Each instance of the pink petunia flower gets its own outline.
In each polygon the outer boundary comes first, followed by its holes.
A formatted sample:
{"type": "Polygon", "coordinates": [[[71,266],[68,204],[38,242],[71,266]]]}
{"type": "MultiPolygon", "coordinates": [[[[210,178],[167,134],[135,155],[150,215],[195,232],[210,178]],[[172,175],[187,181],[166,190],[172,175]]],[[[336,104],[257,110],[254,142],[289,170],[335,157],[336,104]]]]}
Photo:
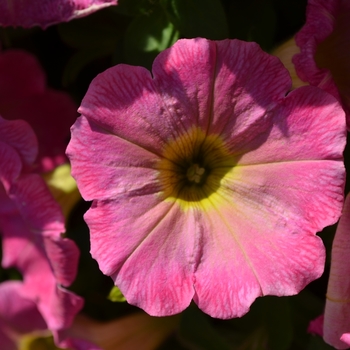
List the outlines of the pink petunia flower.
{"type": "Polygon", "coordinates": [[[350,48],[349,44],[350,36],[350,26],[348,25],[350,18],[350,2],[346,0],[308,0],[306,24],[295,37],[297,45],[300,47],[301,52],[293,58],[297,73],[302,80],[319,87],[330,93],[342,102],[343,107],[346,113],[349,127],[350,123],[350,48]]]}
{"type": "Polygon", "coordinates": [[[21,120],[9,121],[0,118],[0,181],[0,232],[3,238],[2,243],[3,252],[2,259],[3,268],[16,267],[23,275],[23,287],[21,291],[21,296],[34,302],[50,330],[54,332],[67,327],[71,324],[76,314],[81,308],[83,303],[82,299],[64,288],[69,286],[73,281],[76,275],[79,251],[74,242],[61,236],[64,231],[64,219],[58,203],[54,200],[42,178],[37,174],[29,171],[37,153],[37,143],[34,133],[27,123],[21,120]]]}
{"type": "Polygon", "coordinates": [[[350,348],[350,265],[349,261],[350,247],[350,196],[348,195],[346,199],[342,215],[340,219],[334,240],[332,250],[330,275],[328,284],[326,304],[324,317],[323,332],[324,340],[337,349],[346,349],[350,348]]]}
{"type": "Polygon", "coordinates": [[[72,164],[72,173],[84,198],[95,201],[84,217],[91,231],[91,252],[103,273],[111,276],[129,303],[139,306],[152,315],[171,315],[182,311],[194,300],[201,310],[214,317],[228,318],[242,316],[259,295],[294,295],[322,274],[325,254],[321,239],[314,234],[325,226],[336,222],[340,214],[343,201],[344,169],[342,162],[342,153],[345,143],[345,122],[344,113],[334,97],[317,88],[308,86],[288,92],[291,86],[289,74],[278,59],[263,52],[257,44],[233,40],[215,42],[198,38],[180,41],[154,59],[152,74],[144,68],[118,65],[97,76],[92,82],[79,110],[82,115],[72,128],[72,137],[67,152],[72,164]]]}
{"type": "Polygon", "coordinates": [[[76,119],[77,115],[77,106],[67,93],[51,89],[46,86],[46,78],[44,72],[36,58],[31,54],[25,51],[19,50],[9,50],[0,53],[0,114],[6,119],[14,120],[19,119],[23,119],[30,123],[34,130],[38,138],[39,144],[38,167],[38,171],[49,171],[53,169],[57,166],[67,161],[65,154],[66,143],[69,135],[69,129],[76,119]]]}
{"type": "Polygon", "coordinates": [[[117,4],[117,0],[33,0],[29,1],[25,0],[16,0],[12,1],[4,0],[0,0],[0,26],[21,26],[27,28],[35,26],[39,26],[45,29],[49,26],[55,24],[62,22],[66,22],[76,18],[84,17],[96,11],[109,6],[117,4]]]}

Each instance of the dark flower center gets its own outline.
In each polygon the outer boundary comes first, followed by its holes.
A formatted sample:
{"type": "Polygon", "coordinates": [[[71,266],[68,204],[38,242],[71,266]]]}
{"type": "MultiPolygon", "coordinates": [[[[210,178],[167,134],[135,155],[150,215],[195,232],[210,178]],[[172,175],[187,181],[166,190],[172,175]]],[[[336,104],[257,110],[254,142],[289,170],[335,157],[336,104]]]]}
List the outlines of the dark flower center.
{"type": "Polygon", "coordinates": [[[170,141],[163,152],[163,159],[158,163],[159,178],[162,188],[162,192],[165,199],[173,199],[183,201],[188,203],[199,202],[208,198],[219,190],[223,178],[235,164],[235,158],[228,151],[223,141],[219,135],[206,135],[201,129],[193,128],[189,132],[182,136],[170,141]]]}

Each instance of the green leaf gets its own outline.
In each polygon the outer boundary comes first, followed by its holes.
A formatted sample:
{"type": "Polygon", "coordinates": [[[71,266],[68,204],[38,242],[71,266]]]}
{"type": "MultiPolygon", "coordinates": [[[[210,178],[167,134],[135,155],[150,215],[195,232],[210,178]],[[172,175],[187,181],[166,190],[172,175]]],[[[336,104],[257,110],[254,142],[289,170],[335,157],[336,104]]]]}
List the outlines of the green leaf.
{"type": "Polygon", "coordinates": [[[209,317],[201,312],[196,306],[192,304],[189,308],[184,311],[181,318],[179,334],[181,338],[185,344],[190,344],[193,348],[197,349],[210,350],[227,350],[232,349],[221,336],[214,328],[209,321],[209,317]]]}
{"type": "Polygon", "coordinates": [[[124,296],[121,292],[119,288],[115,286],[114,286],[110,292],[108,296],[108,299],[113,302],[125,302],[126,300],[124,296]]]}
{"type": "Polygon", "coordinates": [[[189,38],[202,37],[214,40],[224,39],[228,37],[228,25],[224,10],[219,0],[161,0],[161,3],[171,21],[180,32],[182,36],[189,38]]]}
{"type": "Polygon", "coordinates": [[[149,69],[151,68],[154,59],[160,52],[169,47],[178,39],[179,34],[171,23],[170,23],[161,7],[156,7],[151,14],[139,16],[135,18],[127,29],[124,40],[124,58],[126,63],[134,65],[141,65],[149,69]]]}

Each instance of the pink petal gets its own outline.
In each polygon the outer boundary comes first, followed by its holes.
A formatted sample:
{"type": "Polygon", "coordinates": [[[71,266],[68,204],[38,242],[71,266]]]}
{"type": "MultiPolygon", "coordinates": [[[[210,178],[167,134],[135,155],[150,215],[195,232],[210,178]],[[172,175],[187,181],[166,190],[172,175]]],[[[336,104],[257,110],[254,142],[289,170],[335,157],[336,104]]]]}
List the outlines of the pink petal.
{"type": "Polygon", "coordinates": [[[18,350],[18,341],[22,334],[46,329],[46,325],[35,304],[33,301],[23,298],[20,294],[23,287],[22,282],[16,281],[8,281],[0,284],[0,343],[2,348],[8,350],[18,350]]]}
{"type": "MultiPolygon", "coordinates": [[[[0,136],[1,142],[6,143],[9,147],[14,148],[23,163],[27,166],[31,166],[37,156],[38,149],[38,145],[36,137],[33,131],[26,121],[20,120],[10,121],[3,119],[0,115],[0,136]]],[[[10,164],[6,162],[1,164],[10,164]]],[[[1,171],[5,171],[4,167],[1,171]]]]}
{"type": "Polygon", "coordinates": [[[349,346],[347,347],[350,347],[350,333],[345,333],[341,336],[340,340],[349,346]]]}
{"type": "Polygon", "coordinates": [[[8,191],[11,186],[12,182],[17,179],[20,174],[22,169],[22,165],[21,160],[17,152],[10,146],[6,143],[0,142],[0,164],[7,164],[6,168],[4,166],[0,168],[0,176],[1,184],[0,182],[1,198],[1,202],[0,213],[4,214],[11,210],[9,205],[5,204],[9,201],[6,191],[8,191]]]}
{"type": "Polygon", "coordinates": [[[46,325],[35,304],[33,301],[21,297],[21,292],[23,288],[22,282],[18,281],[7,281],[0,284],[0,315],[1,321],[4,321],[8,327],[19,334],[29,333],[38,330],[46,329],[46,325]]]}
{"type": "Polygon", "coordinates": [[[139,306],[152,315],[163,316],[170,315],[181,311],[189,305],[194,293],[192,276],[195,268],[196,258],[192,253],[195,246],[196,228],[192,214],[185,217],[181,215],[181,210],[176,204],[162,203],[157,195],[145,195],[121,198],[112,203],[96,202],[85,216],[91,232],[91,254],[98,261],[101,271],[112,276],[129,303],[139,306]]]}
{"type": "Polygon", "coordinates": [[[349,336],[345,334],[350,332],[350,265],[349,261],[350,243],[349,235],[350,231],[350,197],[347,196],[341,218],[339,222],[335,237],[333,242],[331,262],[331,270],[328,284],[324,323],[323,332],[324,330],[324,340],[337,349],[348,349],[350,345],[349,336]]]}
{"type": "Polygon", "coordinates": [[[9,194],[10,199],[16,204],[18,212],[31,230],[33,235],[39,231],[44,231],[47,236],[52,236],[56,238],[60,237],[60,234],[65,231],[64,224],[64,219],[59,206],[53,199],[45,184],[44,180],[37,174],[29,174],[25,175],[22,175],[11,187],[9,194]]]}
{"type": "Polygon", "coordinates": [[[150,72],[141,67],[134,67],[123,65],[117,65],[98,75],[92,82],[89,87],[89,93],[84,98],[78,111],[83,115],[105,130],[105,132],[119,137],[130,143],[133,143],[157,155],[170,136],[176,137],[178,134],[171,135],[174,131],[169,121],[174,119],[172,112],[167,110],[154,85],[150,72]]]}
{"type": "Polygon", "coordinates": [[[72,19],[82,17],[94,12],[105,7],[117,4],[117,0],[45,0],[29,2],[25,0],[18,0],[9,2],[6,0],[0,0],[0,24],[3,26],[21,26],[26,28],[38,25],[44,28],[56,23],[68,21],[72,19]]]}
{"type": "Polygon", "coordinates": [[[323,162],[307,164],[287,163],[237,167],[232,170],[232,174],[225,178],[219,204],[212,203],[211,210],[200,220],[204,223],[202,239],[203,245],[202,258],[195,275],[195,288],[197,295],[194,299],[201,309],[212,316],[222,318],[239,317],[248,311],[250,305],[256,297],[264,295],[295,295],[309,283],[320,276],[323,271],[325,254],[321,239],[313,233],[331,222],[329,212],[339,215],[342,195],[342,181],[333,182],[338,174],[342,178],[343,171],[335,164],[323,162]],[[328,200],[332,197],[339,198],[338,205],[329,206],[328,200]],[[230,281],[224,283],[218,281],[230,281]]]}
{"type": "MultiPolygon", "coordinates": [[[[224,130],[234,130],[235,134],[229,136],[240,144],[242,140],[250,140],[252,126],[261,133],[261,127],[266,129],[269,125],[266,121],[269,110],[274,108],[278,100],[282,99],[291,86],[290,77],[277,58],[267,55],[262,55],[260,61],[255,59],[258,54],[262,54],[261,50],[254,42],[249,44],[238,41],[211,42],[204,39],[195,39],[196,45],[191,46],[185,41],[178,41],[175,46],[161,53],[155,60],[153,66],[153,79],[144,68],[119,65],[111,68],[96,77],[90,85],[88,93],[83,99],[79,112],[111,134],[116,135],[157,155],[169,139],[174,139],[187,132],[190,126],[197,125],[216,133],[220,133],[224,130]],[[242,69],[242,57],[250,62],[249,73],[247,69],[242,69]],[[224,108],[229,103],[235,107],[229,110],[224,108]],[[193,85],[193,76],[196,76],[197,82],[193,85]],[[264,73],[263,84],[261,77],[264,73]],[[227,124],[229,117],[231,124],[227,124]]],[[[72,153],[68,147],[68,154],[72,153]]]]}
{"type": "MultiPolygon", "coordinates": [[[[0,112],[3,117],[11,120],[24,119],[31,125],[38,139],[39,145],[38,164],[37,169],[42,172],[49,171],[67,161],[65,154],[66,143],[69,136],[69,129],[76,119],[77,115],[76,106],[74,102],[67,93],[54,90],[47,88],[45,74],[38,61],[34,56],[27,52],[19,50],[8,50],[0,54],[0,73],[2,78],[0,82],[0,112]]],[[[31,130],[26,138],[22,134],[18,134],[17,140],[21,139],[23,143],[28,144],[26,153],[33,148],[30,147],[29,138],[33,133],[31,130]]],[[[16,132],[19,132],[18,127],[15,128],[16,132]]],[[[13,143],[12,145],[18,149],[13,143]]]]}
{"type": "Polygon", "coordinates": [[[350,50],[348,50],[348,42],[350,33],[348,23],[350,16],[350,5],[348,1],[338,0],[308,0],[306,24],[295,36],[296,42],[300,49],[300,53],[294,56],[293,61],[295,65],[297,73],[302,80],[308,82],[312,85],[318,86],[330,93],[342,102],[343,107],[347,114],[348,120],[350,115],[350,101],[349,97],[350,87],[350,71],[348,62],[350,58],[350,50]]]}
{"type": "MultiPolygon", "coordinates": [[[[67,161],[65,154],[65,150],[69,133],[70,126],[73,124],[77,117],[76,106],[74,102],[69,95],[63,92],[48,89],[41,94],[31,96],[17,101],[17,103],[3,113],[4,117],[11,120],[22,118],[30,123],[38,139],[39,147],[38,161],[39,165],[38,171],[45,172],[51,170],[67,161]]],[[[2,106],[0,104],[0,112],[2,106]]]]}
{"type": "Polygon", "coordinates": [[[64,231],[63,218],[58,205],[52,198],[41,177],[35,174],[28,174],[20,177],[11,187],[9,191],[9,197],[14,205],[12,212],[1,218],[0,222],[3,235],[3,259],[2,263],[4,267],[16,267],[22,273],[25,286],[22,291],[23,296],[36,302],[48,325],[51,330],[63,328],[69,326],[75,315],[82,308],[82,300],[77,296],[61,288],[59,284],[66,286],[70,285],[76,274],[78,254],[78,249],[72,241],[60,238],[60,233],[64,231]]]}
{"type": "Polygon", "coordinates": [[[308,327],[307,332],[316,335],[323,336],[323,331],[324,315],[322,314],[315,319],[311,321],[310,322],[308,327]]]}
{"type": "Polygon", "coordinates": [[[102,199],[113,198],[125,193],[132,192],[136,194],[139,192],[159,192],[159,185],[157,182],[157,171],[152,169],[159,159],[158,155],[138,145],[128,141],[106,130],[94,122],[82,117],[80,117],[72,128],[72,134],[75,138],[75,142],[71,142],[67,149],[67,153],[76,165],[72,171],[72,175],[76,178],[82,179],[79,188],[82,195],[87,200],[91,200],[95,198],[102,199]],[[114,153],[106,152],[106,149],[118,149],[119,151],[114,153]],[[104,177],[96,177],[95,174],[103,171],[104,177]],[[129,172],[131,167],[135,169],[134,173],[129,172]],[[90,137],[94,134],[94,138],[90,137]]]}
{"type": "Polygon", "coordinates": [[[161,53],[155,60],[153,66],[154,81],[157,85],[157,89],[169,112],[174,114],[170,120],[173,130],[175,125],[180,134],[184,133],[194,124],[209,132],[223,135],[236,140],[238,145],[245,139],[247,143],[251,140],[252,129],[260,130],[269,126],[266,122],[268,111],[273,109],[291,87],[291,81],[288,73],[277,58],[269,55],[263,55],[259,46],[254,43],[248,43],[237,40],[225,40],[217,42],[197,38],[194,45],[189,45],[187,41],[183,40],[178,41],[172,48],[161,53]],[[192,80],[196,77],[196,83],[192,80]],[[231,104],[231,108],[226,107],[231,104]]]}
{"type": "MultiPolygon", "coordinates": [[[[286,161],[322,160],[320,159],[338,160],[342,160],[342,153],[345,146],[346,131],[344,127],[344,112],[334,98],[318,89],[309,86],[305,86],[297,89],[288,94],[275,113],[274,120],[274,125],[269,133],[269,137],[265,139],[263,133],[247,146],[241,147],[249,151],[240,156],[239,163],[243,165],[249,164],[268,163],[286,161]]],[[[234,148],[233,151],[237,152],[234,148]]]]}

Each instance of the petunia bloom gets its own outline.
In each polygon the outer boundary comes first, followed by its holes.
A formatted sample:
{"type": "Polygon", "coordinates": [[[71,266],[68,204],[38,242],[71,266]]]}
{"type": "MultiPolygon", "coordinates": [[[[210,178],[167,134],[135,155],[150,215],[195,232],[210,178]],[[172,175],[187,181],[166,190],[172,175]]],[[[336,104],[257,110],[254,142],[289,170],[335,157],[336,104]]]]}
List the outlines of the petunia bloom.
{"type": "Polygon", "coordinates": [[[345,143],[345,114],[334,97],[315,87],[307,86],[290,92],[291,80],[289,74],[278,59],[263,52],[257,44],[233,40],[215,42],[199,38],[190,40],[179,40],[175,45],[159,54],[153,64],[152,74],[142,67],[118,65],[97,76],[92,82],[79,110],[82,115],[74,125],[67,152],[72,164],[72,172],[84,199],[94,201],[85,218],[91,232],[91,252],[103,273],[111,276],[129,303],[139,306],[152,315],[171,315],[182,311],[194,300],[202,311],[214,317],[229,318],[244,315],[257,297],[264,295],[293,295],[323,273],[325,253],[321,239],[314,234],[339,219],[343,201],[344,169],[341,156],[345,143]]]}
{"type": "Polygon", "coordinates": [[[57,166],[67,161],[65,154],[66,145],[69,134],[69,129],[76,119],[77,115],[76,111],[77,107],[75,103],[67,93],[48,88],[46,82],[46,78],[45,73],[36,58],[31,54],[22,50],[8,50],[0,53],[0,113],[3,118],[12,120],[23,119],[30,123],[35,132],[39,142],[39,152],[37,162],[37,169],[40,171],[51,171],[57,166]]]}
{"type": "Polygon", "coordinates": [[[296,42],[299,47],[301,52],[293,58],[297,73],[302,80],[319,87],[330,93],[341,101],[347,116],[349,128],[350,124],[350,48],[349,44],[350,36],[350,26],[348,25],[350,18],[350,2],[346,0],[308,0],[306,23],[295,37],[296,42]]]}
{"type": "Polygon", "coordinates": [[[349,260],[350,248],[350,196],[347,196],[345,203],[343,212],[338,225],[332,248],[331,265],[330,275],[328,284],[323,329],[323,336],[325,341],[337,349],[346,349],[350,348],[350,264],[349,260]]]}
{"type": "Polygon", "coordinates": [[[83,302],[81,298],[64,288],[69,286],[73,281],[76,275],[79,252],[73,241],[62,237],[64,230],[64,219],[58,203],[54,200],[41,176],[30,171],[34,160],[37,154],[37,141],[33,132],[29,125],[22,120],[8,121],[0,118],[0,181],[0,232],[2,236],[2,266],[6,268],[13,267],[19,270],[23,278],[23,288],[21,288],[21,296],[35,303],[49,329],[53,332],[69,327],[78,311],[82,308],[83,302]]]}
{"type": "Polygon", "coordinates": [[[117,4],[117,0],[33,0],[29,1],[25,0],[16,0],[12,1],[4,0],[0,0],[0,26],[21,26],[27,28],[35,26],[40,26],[44,29],[53,24],[70,21],[70,20],[86,16],[100,9],[117,4]]]}

